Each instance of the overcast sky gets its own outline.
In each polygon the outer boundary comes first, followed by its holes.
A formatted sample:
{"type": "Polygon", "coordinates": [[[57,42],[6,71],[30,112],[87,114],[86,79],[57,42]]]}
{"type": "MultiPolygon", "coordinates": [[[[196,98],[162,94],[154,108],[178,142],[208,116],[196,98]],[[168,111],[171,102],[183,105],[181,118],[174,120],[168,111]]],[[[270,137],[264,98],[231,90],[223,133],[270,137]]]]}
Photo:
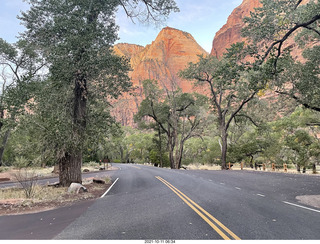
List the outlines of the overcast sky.
{"type": "MultiPolygon", "coordinates": [[[[144,46],[151,43],[156,37],[162,28],[167,26],[179,29],[183,31],[189,32],[204,49],[209,52],[211,51],[212,41],[216,32],[226,23],[228,17],[234,8],[241,4],[242,0],[175,0],[180,9],[180,13],[172,13],[164,24],[158,27],[151,25],[144,25],[137,22],[134,24],[130,19],[125,16],[124,12],[120,9],[117,15],[117,23],[120,27],[119,34],[120,40],[117,42],[120,42],[143,45],[144,46]]],[[[17,34],[24,30],[16,16],[19,15],[21,10],[26,10],[29,6],[22,0],[0,0],[0,37],[11,43],[15,42],[17,34]]]]}

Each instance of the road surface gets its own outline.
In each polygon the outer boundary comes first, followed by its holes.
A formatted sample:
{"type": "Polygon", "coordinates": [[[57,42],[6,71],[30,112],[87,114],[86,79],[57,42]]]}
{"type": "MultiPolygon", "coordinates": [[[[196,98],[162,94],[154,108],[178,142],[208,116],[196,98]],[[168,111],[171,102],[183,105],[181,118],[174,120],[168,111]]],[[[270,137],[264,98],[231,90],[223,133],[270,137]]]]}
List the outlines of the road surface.
{"type": "Polygon", "coordinates": [[[76,206],[72,209],[59,209],[36,214],[17,216],[0,216],[0,239],[12,239],[14,227],[19,227],[19,238],[26,239],[66,239],[149,240],[209,240],[238,239],[251,240],[272,239],[283,240],[320,239],[320,209],[298,203],[295,197],[302,195],[320,195],[320,177],[314,176],[246,171],[198,171],[162,169],[148,166],[118,164],[119,170],[110,172],[112,178],[115,183],[105,195],[91,204],[76,206]],[[19,218],[24,218],[24,222],[30,221],[26,231],[22,231],[23,227],[19,218]],[[40,218],[47,223],[41,225],[40,218]],[[32,230],[32,223],[37,227],[32,230]],[[1,231],[5,225],[5,231],[1,231]]]}

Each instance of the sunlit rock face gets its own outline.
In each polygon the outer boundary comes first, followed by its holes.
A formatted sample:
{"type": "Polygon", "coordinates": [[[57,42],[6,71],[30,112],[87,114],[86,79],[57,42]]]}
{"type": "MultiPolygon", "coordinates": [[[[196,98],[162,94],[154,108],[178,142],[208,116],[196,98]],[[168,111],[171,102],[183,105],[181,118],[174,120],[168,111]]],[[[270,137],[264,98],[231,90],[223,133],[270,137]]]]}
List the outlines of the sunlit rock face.
{"type": "Polygon", "coordinates": [[[140,86],[142,81],[146,79],[153,79],[158,80],[159,84],[168,88],[172,87],[172,83],[177,84],[183,91],[188,92],[192,91],[192,83],[182,80],[178,75],[179,71],[185,68],[189,62],[197,62],[198,58],[198,55],[207,55],[207,53],[194,39],[191,34],[167,26],[166,28],[162,29],[155,40],[149,45],[145,47],[129,44],[119,44],[115,45],[115,50],[117,54],[125,56],[130,59],[130,63],[133,70],[130,75],[134,86],[140,86]]]}
{"type": "Polygon", "coordinates": [[[241,5],[234,9],[230,16],[228,18],[227,22],[215,35],[213,42],[212,49],[210,54],[217,57],[221,57],[225,50],[230,47],[233,43],[240,42],[245,40],[241,35],[241,30],[244,26],[242,19],[250,15],[250,12],[254,11],[254,8],[261,6],[258,0],[244,0],[241,5]]]}
{"type": "MultiPolygon", "coordinates": [[[[235,8],[228,18],[227,22],[215,35],[213,40],[212,49],[210,55],[218,57],[221,57],[228,47],[229,48],[233,43],[245,41],[247,40],[241,36],[241,30],[245,25],[243,21],[242,21],[244,17],[250,16],[250,12],[254,12],[255,8],[261,7],[262,5],[259,0],[245,0],[236,8],[235,8]]],[[[284,48],[289,47],[292,49],[292,53],[291,53],[294,58],[298,60],[303,61],[302,54],[301,56],[302,50],[298,48],[292,35],[285,43],[284,48]]],[[[306,4],[311,0],[302,0],[301,4],[306,4]]]]}
{"type": "Polygon", "coordinates": [[[123,43],[115,45],[114,50],[116,54],[127,57],[129,59],[132,70],[129,75],[135,89],[132,94],[126,94],[115,102],[113,111],[112,112],[115,118],[124,125],[133,125],[133,116],[137,111],[138,106],[143,99],[142,80],[151,79],[157,80],[159,85],[164,88],[171,90],[180,87],[183,92],[190,92],[194,91],[192,82],[184,80],[179,77],[179,72],[185,68],[190,62],[197,62],[199,58],[198,55],[209,55],[195,40],[191,34],[173,28],[167,27],[162,29],[155,40],[151,44],[144,47],[137,45],[123,43]]]}

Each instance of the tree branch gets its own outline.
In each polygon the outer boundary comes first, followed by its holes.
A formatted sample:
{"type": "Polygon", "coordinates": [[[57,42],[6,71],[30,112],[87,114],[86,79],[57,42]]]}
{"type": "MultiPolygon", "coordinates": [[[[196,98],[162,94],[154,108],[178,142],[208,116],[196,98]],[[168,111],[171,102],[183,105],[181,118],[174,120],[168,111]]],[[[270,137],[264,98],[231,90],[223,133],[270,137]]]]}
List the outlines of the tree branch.
{"type": "Polygon", "coordinates": [[[295,6],[294,9],[296,10],[300,4],[301,4],[302,0],[298,0],[298,1],[295,6]]]}
{"type": "Polygon", "coordinates": [[[259,127],[259,126],[250,116],[243,114],[239,114],[234,117],[244,117],[250,120],[251,123],[255,125],[253,126],[259,127]]]}
{"type": "Polygon", "coordinates": [[[275,61],[275,66],[277,63],[277,61],[280,55],[282,46],[285,41],[289,38],[292,33],[294,33],[297,29],[302,28],[306,28],[313,23],[320,19],[320,14],[316,15],[309,21],[301,24],[298,23],[285,34],[282,39],[276,41],[272,43],[270,47],[268,49],[265,54],[262,58],[261,63],[262,64],[275,46],[279,44],[278,50],[278,54],[275,61]]]}
{"type": "Polygon", "coordinates": [[[274,91],[279,94],[288,96],[295,100],[300,104],[304,106],[306,108],[316,111],[320,112],[320,107],[310,106],[309,104],[305,103],[298,98],[298,97],[293,94],[291,94],[286,92],[278,91],[274,91]]]}
{"type": "Polygon", "coordinates": [[[258,91],[254,91],[247,99],[243,100],[239,107],[231,114],[231,116],[226,124],[226,128],[227,130],[231,122],[238,113],[243,107],[246,104],[251,100],[253,99],[257,92],[258,91]]]}

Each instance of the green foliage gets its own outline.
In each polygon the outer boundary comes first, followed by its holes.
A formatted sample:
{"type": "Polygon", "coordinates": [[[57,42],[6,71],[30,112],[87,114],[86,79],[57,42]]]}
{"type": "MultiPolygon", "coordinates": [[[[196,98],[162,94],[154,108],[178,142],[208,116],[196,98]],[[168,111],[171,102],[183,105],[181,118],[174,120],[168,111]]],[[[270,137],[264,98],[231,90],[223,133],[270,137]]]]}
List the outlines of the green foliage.
{"type": "Polygon", "coordinates": [[[190,138],[185,144],[184,148],[183,165],[194,164],[203,164],[201,165],[210,164],[210,165],[217,164],[221,164],[220,158],[221,154],[221,149],[218,141],[219,139],[215,137],[216,138],[212,138],[208,136],[204,136],[206,137],[198,138],[190,138]]]}
{"type": "Polygon", "coordinates": [[[248,37],[252,50],[254,50],[261,63],[265,62],[271,65],[270,73],[275,75],[274,80],[270,85],[278,93],[291,98],[299,104],[319,112],[320,111],[319,104],[320,91],[318,86],[319,80],[319,50],[320,30],[319,26],[320,20],[320,6],[318,2],[312,0],[305,4],[300,1],[270,0],[262,0],[262,7],[256,9],[250,16],[245,18],[246,27],[242,30],[243,36],[248,37]],[[303,56],[306,61],[300,62],[291,57],[291,51],[299,46],[302,48],[303,56]],[[293,40],[297,45],[292,45],[293,40]]]}
{"type": "MultiPolygon", "coordinates": [[[[182,93],[181,89],[169,91],[168,89],[160,89],[156,81],[150,80],[146,80],[143,84],[145,98],[140,104],[138,112],[135,117],[135,121],[139,121],[140,126],[146,127],[146,123],[151,128],[158,131],[158,135],[165,134],[167,139],[171,168],[180,169],[183,152],[183,147],[185,142],[192,137],[199,136],[203,128],[202,124],[205,122],[206,114],[207,99],[205,96],[198,94],[194,94],[182,93]],[[151,118],[151,123],[143,119],[148,117],[151,118]]],[[[160,147],[158,151],[162,151],[160,147]]]]}

